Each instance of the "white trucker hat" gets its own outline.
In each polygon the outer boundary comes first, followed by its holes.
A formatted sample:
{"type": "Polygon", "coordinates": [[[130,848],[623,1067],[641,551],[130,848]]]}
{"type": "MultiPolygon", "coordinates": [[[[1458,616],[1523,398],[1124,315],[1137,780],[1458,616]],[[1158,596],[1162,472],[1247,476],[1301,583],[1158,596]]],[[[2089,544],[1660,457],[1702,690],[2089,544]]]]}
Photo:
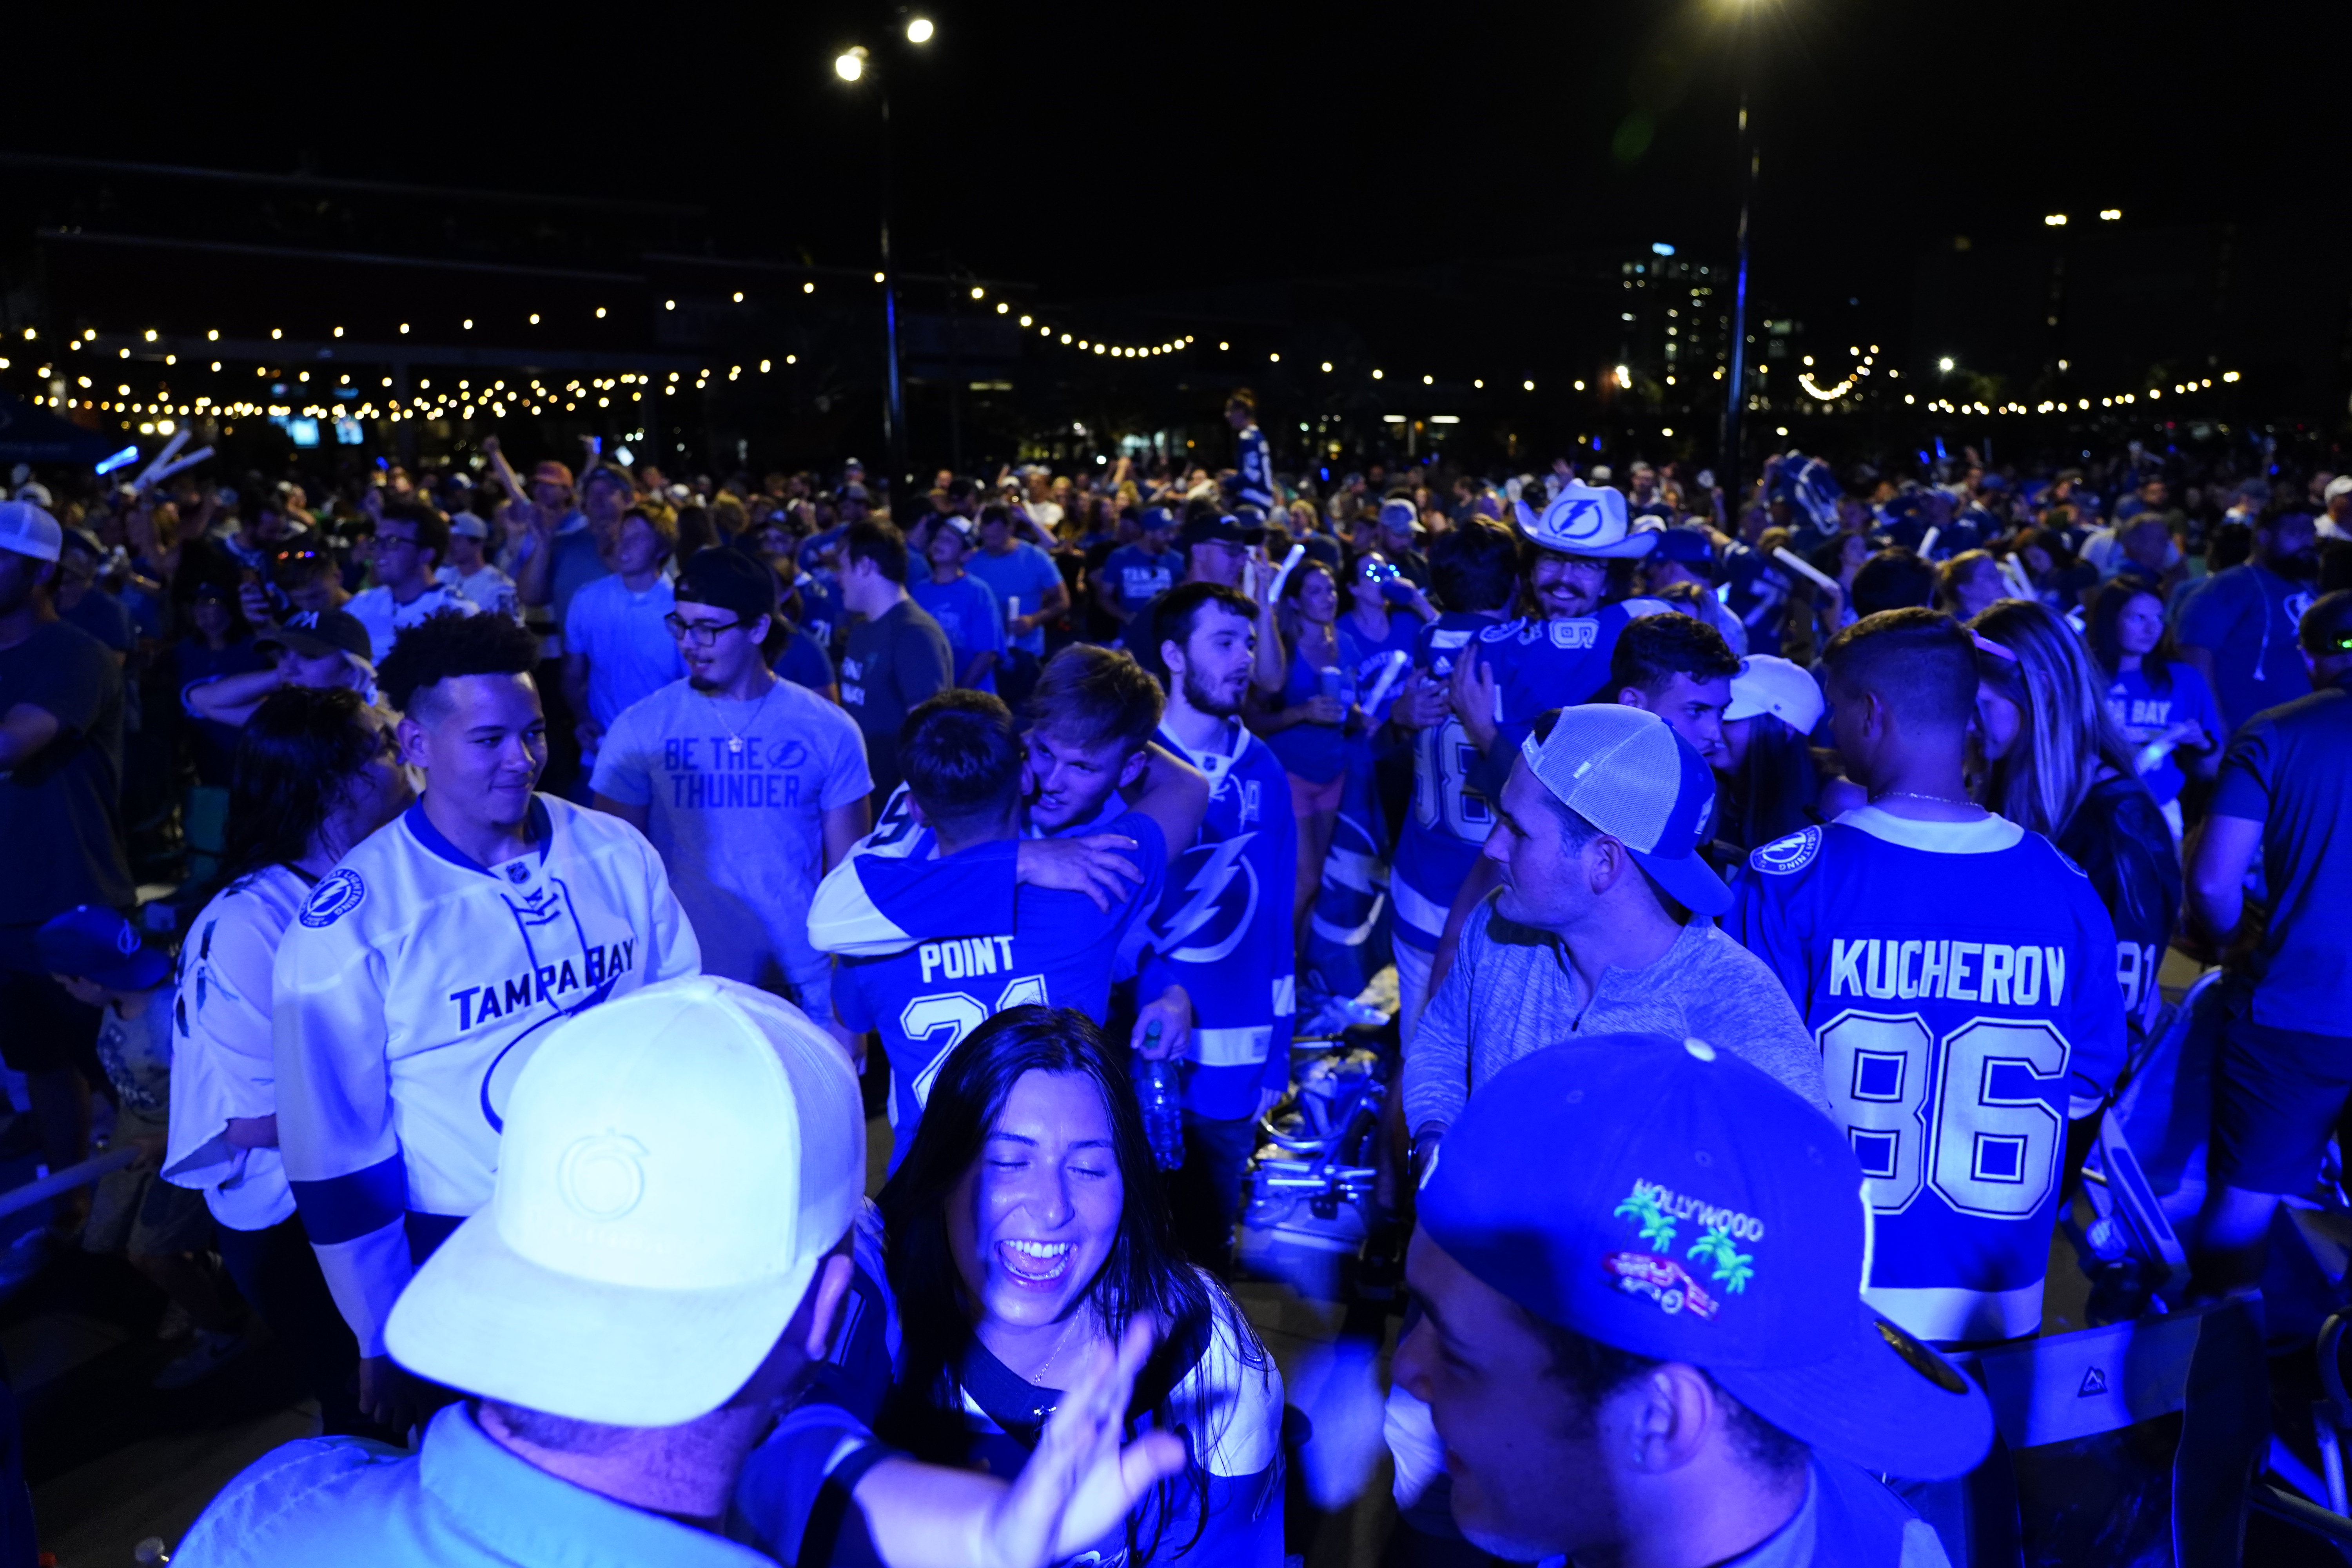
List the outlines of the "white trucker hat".
{"type": "Polygon", "coordinates": [[[385,1330],[388,1352],[412,1372],[451,1387],[572,1419],[625,1426],[675,1426],[719,1408],[746,1383],[775,1347],[824,1259],[850,1227],[863,1192],[866,1135],[857,1084],[844,1049],[795,1006],[737,982],[705,976],[660,983],[569,1019],[552,1030],[518,1077],[509,1100],[492,1198],[426,1261],[395,1304],[385,1330]]]}
{"type": "Polygon", "coordinates": [[[0,548],[39,561],[58,563],[62,553],[63,531],[57,521],[46,510],[29,500],[0,500],[0,548]]]}

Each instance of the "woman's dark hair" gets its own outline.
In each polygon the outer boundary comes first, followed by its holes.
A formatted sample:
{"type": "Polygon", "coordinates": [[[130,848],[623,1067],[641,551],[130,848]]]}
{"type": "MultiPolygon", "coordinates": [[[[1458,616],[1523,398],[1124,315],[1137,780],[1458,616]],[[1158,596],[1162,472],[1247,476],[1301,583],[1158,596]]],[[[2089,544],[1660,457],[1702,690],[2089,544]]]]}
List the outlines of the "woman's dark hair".
{"type": "MultiPolygon", "coordinates": [[[[1205,1350],[1213,1327],[1211,1289],[1177,1247],[1167,1202],[1122,1054],[1107,1045],[1092,1021],[1076,1009],[1025,1005],[998,1012],[953,1048],[933,1083],[908,1154],[877,1197],[887,1234],[888,1279],[903,1319],[902,1366],[882,1423],[886,1436],[920,1458],[957,1458],[964,1434],[963,1416],[950,1384],[974,1336],[972,1302],[952,1254],[946,1214],[1021,1078],[1031,1072],[1071,1074],[1087,1079],[1103,1099],[1124,1194],[1120,1221],[1107,1258],[1090,1289],[1090,1300],[1114,1343],[1138,1316],[1168,1325],[1161,1342],[1138,1380],[1133,1413],[1150,1407],[1165,1431],[1168,1395],[1205,1350]]],[[[1155,1488],[1154,1506],[1137,1510],[1127,1521],[1130,1562],[1148,1561],[1170,1519],[1177,1485],[1191,1489],[1195,1518],[1205,1524],[1207,1474],[1202,1463],[1213,1436],[1194,1432],[1186,1476],[1155,1488]]],[[[1265,1352],[1236,1311],[1227,1315],[1246,1364],[1262,1364],[1265,1352]]]]}
{"type": "Polygon", "coordinates": [[[726,542],[710,509],[699,506],[688,506],[677,510],[675,556],[680,561],[688,560],[701,550],[726,542]]]}
{"type": "Polygon", "coordinates": [[[225,887],[269,866],[300,860],[322,824],[342,802],[352,779],[383,752],[384,734],[362,723],[363,700],[351,689],[283,688],[265,699],[244,726],[236,752],[222,858],[215,886],[225,887]]]}
{"type": "Polygon", "coordinates": [[[2025,549],[2039,547],[2048,555],[2053,572],[2063,572],[2074,567],[2077,562],[2076,554],[2063,534],[2053,529],[2043,527],[2024,531],[2017,540],[2015,549],[2021,555],[2025,549]]]}
{"type": "Polygon", "coordinates": [[[1774,714],[1763,713],[1749,718],[1748,742],[1738,771],[1729,780],[1727,816],[1741,850],[1753,850],[1816,823],[1822,773],[1808,741],[1774,714]]]}
{"type": "MultiPolygon", "coordinates": [[[[2120,616],[2133,598],[2146,596],[2157,601],[2161,615],[2162,596],[2143,583],[2118,579],[2105,584],[2093,598],[2087,616],[2086,641],[2101,671],[2111,680],[2119,674],[2121,653],[2118,626],[2120,616]]],[[[2170,664],[2178,656],[2168,625],[2154,646],[2141,659],[2141,672],[2151,690],[2168,694],[2172,685],[2170,664]]]]}

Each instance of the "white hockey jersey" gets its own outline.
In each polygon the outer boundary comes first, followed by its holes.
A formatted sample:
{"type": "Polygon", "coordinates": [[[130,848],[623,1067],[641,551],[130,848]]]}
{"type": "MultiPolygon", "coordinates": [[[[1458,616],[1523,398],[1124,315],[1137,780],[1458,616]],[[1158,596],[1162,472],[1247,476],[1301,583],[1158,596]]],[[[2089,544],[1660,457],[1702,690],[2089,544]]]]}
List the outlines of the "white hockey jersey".
{"type": "Polygon", "coordinates": [[[313,890],[280,948],[274,973],[274,1037],[281,1151],[299,1208],[329,1283],[365,1355],[383,1353],[383,1324],[411,1271],[410,1229],[429,1245],[489,1200],[507,1092],[551,1024],[650,983],[699,972],[699,946],[650,843],[626,823],[541,794],[531,808],[532,852],[488,868],[456,849],[432,825],[422,801],[354,848],[313,890]]]}
{"type": "Polygon", "coordinates": [[[216,1223],[246,1232],[265,1229],[291,1216],[296,1210],[278,1147],[236,1148],[225,1139],[228,1121],[268,1117],[277,1112],[272,1024],[275,954],[310,892],[310,880],[285,865],[272,865],[242,879],[216,895],[195,919],[181,952],[174,1009],[171,1113],[163,1177],[173,1184],[202,1191],[216,1223]]]}

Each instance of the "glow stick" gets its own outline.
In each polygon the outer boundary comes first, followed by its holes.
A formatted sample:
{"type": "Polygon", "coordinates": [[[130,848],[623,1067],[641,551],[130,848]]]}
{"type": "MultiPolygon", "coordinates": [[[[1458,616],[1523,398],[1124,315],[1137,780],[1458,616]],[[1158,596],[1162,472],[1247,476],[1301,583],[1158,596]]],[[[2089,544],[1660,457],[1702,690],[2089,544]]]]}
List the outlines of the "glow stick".
{"type": "Polygon", "coordinates": [[[1304,543],[1293,543],[1273,579],[1267,595],[1267,603],[1278,602],[1288,576],[1305,556],[1304,543]]]}
{"type": "Polygon", "coordinates": [[[209,446],[153,472],[148,484],[158,483],[212,457],[215,449],[209,446]]]}
{"type": "Polygon", "coordinates": [[[1935,545],[1940,535],[1940,526],[1930,525],[1922,537],[1917,552],[1922,559],[1931,558],[1935,545]]]}
{"type": "Polygon", "coordinates": [[[2038,596],[2021,565],[2013,555],[2000,558],[1999,564],[2003,577],[2016,592],[2016,596],[2030,601],[2036,600],[2038,596]]]}
{"type": "Polygon", "coordinates": [[[1842,592],[1836,581],[1784,546],[1777,546],[1772,552],[1774,558],[1784,565],[1806,577],[1823,589],[1842,592]]]}
{"type": "Polygon", "coordinates": [[[1360,704],[1367,714],[1375,713],[1409,662],[1409,656],[1404,650],[1395,649],[1385,656],[1384,667],[1377,678],[1368,696],[1360,704]]]}
{"type": "Polygon", "coordinates": [[[166,446],[138,477],[133,480],[134,488],[143,490],[154,480],[159,470],[175,456],[193,436],[192,429],[184,426],[173,435],[166,446]]]}

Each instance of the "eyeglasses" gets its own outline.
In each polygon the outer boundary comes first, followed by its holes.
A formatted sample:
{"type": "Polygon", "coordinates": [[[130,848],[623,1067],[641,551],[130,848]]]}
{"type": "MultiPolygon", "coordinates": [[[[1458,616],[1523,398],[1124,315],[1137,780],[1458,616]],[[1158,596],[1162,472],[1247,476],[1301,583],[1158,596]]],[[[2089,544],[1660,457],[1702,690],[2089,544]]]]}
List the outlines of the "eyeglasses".
{"type": "Polygon", "coordinates": [[[740,618],[723,622],[688,622],[673,611],[663,617],[663,623],[674,639],[688,642],[693,646],[706,647],[713,646],[719,633],[733,628],[749,626],[751,622],[740,618]]]}

